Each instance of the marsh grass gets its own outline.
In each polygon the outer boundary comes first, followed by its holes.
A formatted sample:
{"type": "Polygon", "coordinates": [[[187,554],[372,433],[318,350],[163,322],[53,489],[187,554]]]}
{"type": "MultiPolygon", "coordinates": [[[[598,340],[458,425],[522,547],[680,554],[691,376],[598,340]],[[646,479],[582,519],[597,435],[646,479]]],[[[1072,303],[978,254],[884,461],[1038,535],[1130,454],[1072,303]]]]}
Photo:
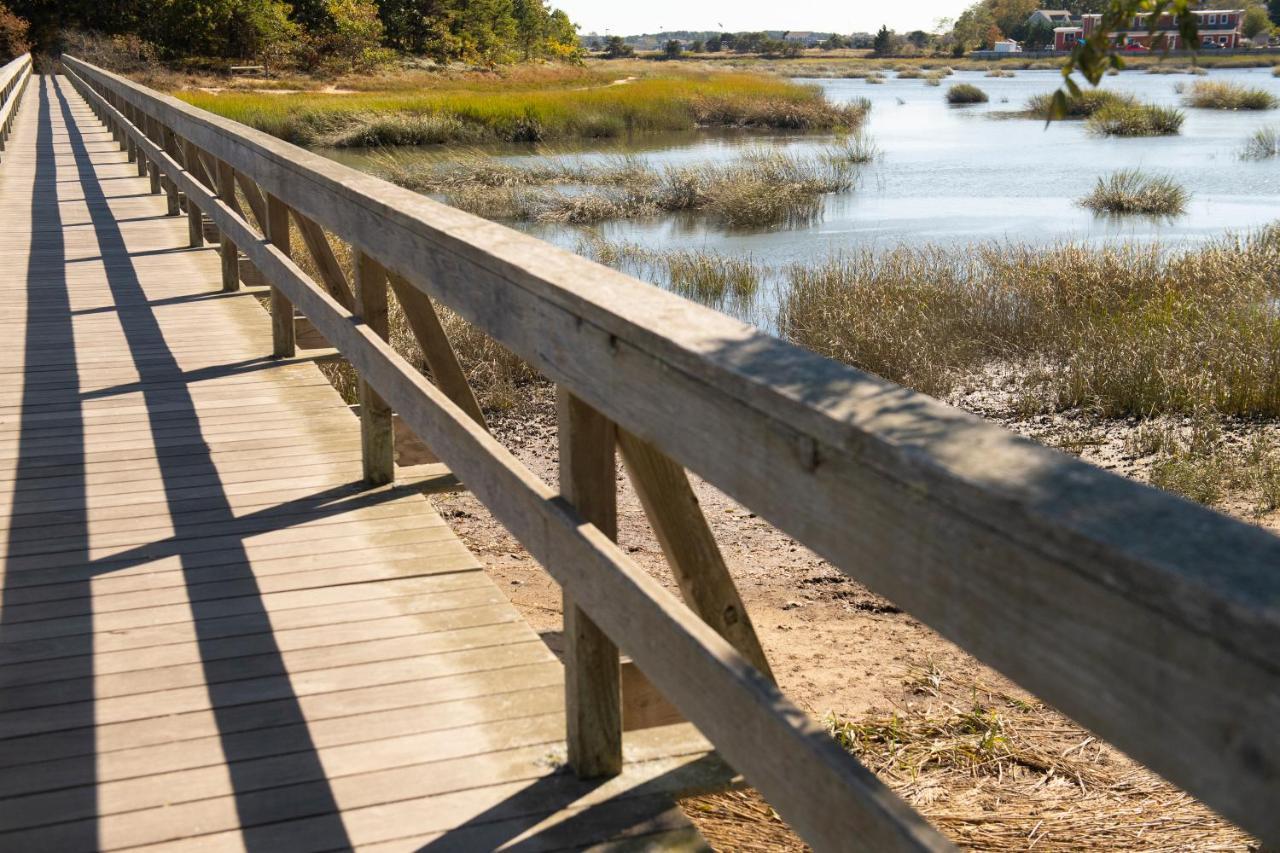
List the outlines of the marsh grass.
{"type": "MultiPolygon", "coordinates": [[[[1085,89],[1079,95],[1068,99],[1065,119],[1086,119],[1106,107],[1115,105],[1136,106],[1136,101],[1132,96],[1103,89],[1085,89]]],[[[1030,97],[1026,103],[1025,114],[1035,118],[1049,119],[1053,93],[1044,93],[1030,97]]]]}
{"type": "Polygon", "coordinates": [[[964,105],[986,103],[989,99],[988,94],[975,85],[967,83],[960,83],[951,86],[948,90],[946,95],[947,103],[954,105],[964,105]]]}
{"type": "Polygon", "coordinates": [[[616,138],[632,132],[684,130],[700,126],[794,129],[855,129],[865,118],[865,104],[840,105],[829,102],[818,88],[759,74],[676,70],[659,75],[648,71],[620,85],[604,83],[596,72],[508,81],[507,85],[468,77],[454,82],[444,78],[408,89],[386,80],[388,91],[366,90],[342,94],[311,91],[277,95],[258,91],[179,91],[178,96],[195,105],[301,145],[353,146],[507,141],[530,142],[561,138],[616,138]]]}
{"type": "Polygon", "coordinates": [[[998,68],[994,68],[986,72],[985,76],[991,78],[1008,78],[1016,76],[1016,72],[1006,69],[998,68]]]}
{"type": "Polygon", "coordinates": [[[852,188],[857,166],[876,157],[874,146],[866,135],[852,134],[811,159],[768,148],[747,149],[735,162],[656,168],[637,158],[619,158],[590,166],[568,158],[545,158],[519,166],[474,153],[443,163],[423,163],[385,154],[376,159],[376,171],[389,180],[419,191],[442,194],[449,204],[489,218],[582,224],[667,213],[697,213],[737,227],[808,221],[821,212],[821,196],[852,188]]]}
{"type": "Polygon", "coordinates": [[[1241,158],[1247,160],[1259,160],[1273,158],[1280,154],[1280,128],[1274,127],[1263,127],[1256,130],[1247,139],[1241,152],[1241,158]]]}
{"type": "Polygon", "coordinates": [[[576,252],[596,261],[631,274],[705,305],[748,320],[753,319],[756,309],[756,298],[764,281],[772,274],[769,269],[749,256],[729,255],[702,249],[656,250],[629,243],[611,242],[591,234],[579,242],[576,252]]]}
{"type": "Polygon", "coordinates": [[[1179,184],[1170,177],[1163,175],[1150,175],[1136,169],[1124,169],[1099,178],[1092,192],[1080,199],[1078,203],[1098,213],[1113,214],[1138,214],[1156,216],[1173,216],[1184,213],[1190,194],[1179,184]]]}
{"type": "Polygon", "coordinates": [[[1247,87],[1237,83],[1222,81],[1207,81],[1197,81],[1185,89],[1184,99],[1189,106],[1204,109],[1235,110],[1268,110],[1276,108],[1280,103],[1274,95],[1264,89],[1247,87]]]}
{"type": "Polygon", "coordinates": [[[1187,418],[1162,418],[1145,421],[1131,433],[1125,443],[1125,450],[1135,457],[1150,459],[1148,479],[1151,484],[1207,505],[1221,505],[1227,497],[1244,499],[1251,514],[1261,516],[1280,508],[1280,452],[1274,432],[1255,425],[1244,438],[1212,413],[1198,412],[1187,418]]]}
{"type": "Polygon", "coordinates": [[[930,394],[945,396],[960,383],[995,365],[1004,365],[1013,385],[1050,408],[1083,408],[1108,417],[1204,411],[1238,417],[1280,417],[1280,318],[1274,308],[1280,287],[1271,271],[1280,263],[1280,227],[1244,237],[1231,237],[1194,249],[1175,251],[1148,245],[1092,246],[1069,244],[1049,248],[989,243],[959,250],[902,247],[883,252],[863,251],[787,269],[775,324],[782,335],[803,346],[930,394]]]}
{"type": "Polygon", "coordinates": [[[1086,128],[1090,133],[1101,136],[1139,137],[1146,136],[1177,135],[1185,119],[1184,113],[1176,108],[1118,100],[1104,105],[1089,115],[1086,121],[1086,128]]]}

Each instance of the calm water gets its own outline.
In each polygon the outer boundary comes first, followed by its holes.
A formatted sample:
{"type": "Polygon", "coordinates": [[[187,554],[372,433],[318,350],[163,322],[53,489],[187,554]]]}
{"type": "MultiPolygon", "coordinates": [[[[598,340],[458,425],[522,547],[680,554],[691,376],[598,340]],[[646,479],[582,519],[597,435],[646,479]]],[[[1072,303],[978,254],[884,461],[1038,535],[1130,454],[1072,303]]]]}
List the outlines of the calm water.
{"type": "MultiPolygon", "coordinates": [[[[858,80],[813,80],[836,102],[868,97],[874,104],[868,129],[882,155],[864,170],[854,191],[828,197],[820,221],[802,226],[740,232],[684,217],[600,224],[594,229],[604,237],[670,247],[708,247],[782,264],[858,247],[925,243],[960,244],[983,240],[1047,243],[1066,240],[1159,239],[1167,245],[1200,241],[1230,230],[1247,230],[1280,218],[1280,161],[1244,162],[1238,157],[1245,138],[1260,126],[1280,124],[1280,111],[1257,113],[1187,109],[1182,134],[1173,137],[1108,139],[1087,135],[1082,123],[993,118],[993,114],[1021,109],[1028,97],[1055,89],[1061,78],[1057,71],[1019,71],[1014,78],[987,78],[980,72],[960,72],[933,88],[918,80],[889,79],[881,86],[858,80]],[[1172,221],[1099,219],[1074,203],[1102,175],[1127,166],[1171,174],[1193,194],[1188,213],[1172,221]],[[949,107],[943,98],[949,84],[975,82],[991,96],[988,105],[949,107]]],[[[658,164],[733,159],[744,146],[763,144],[758,134],[691,134],[657,137],[575,153],[586,160],[629,152],[658,164]]],[[[1175,86],[1205,79],[1229,80],[1267,89],[1280,96],[1280,81],[1266,69],[1212,71],[1208,77],[1127,72],[1104,80],[1104,88],[1130,92],[1147,101],[1178,106],[1175,86]]],[[[763,142],[800,153],[820,150],[831,142],[830,136],[767,136],[763,142]]],[[[571,247],[580,235],[574,228],[529,225],[526,230],[571,247]]],[[[503,154],[517,161],[531,155],[507,148],[503,154]]],[[[357,163],[361,156],[347,152],[337,158],[357,163]]]]}

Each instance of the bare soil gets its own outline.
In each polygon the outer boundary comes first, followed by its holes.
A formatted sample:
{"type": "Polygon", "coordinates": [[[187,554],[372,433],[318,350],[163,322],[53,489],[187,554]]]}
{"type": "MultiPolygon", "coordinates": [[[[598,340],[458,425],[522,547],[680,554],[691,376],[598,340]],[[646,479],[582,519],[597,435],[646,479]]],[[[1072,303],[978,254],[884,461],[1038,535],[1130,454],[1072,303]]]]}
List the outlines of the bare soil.
{"type": "MultiPolygon", "coordinates": [[[[852,726],[859,743],[850,746],[883,779],[957,842],[980,849],[1252,849],[1249,837],[961,651],[889,601],[868,590],[706,483],[693,477],[694,488],[747,605],[782,690],[815,718],[852,726]]],[[[554,650],[560,648],[561,589],[469,493],[433,497],[436,506],[484,563],[520,611],[554,650]]],[[[1142,477],[1142,462],[1125,455],[1124,440],[1133,423],[1098,423],[1072,414],[1020,419],[992,393],[971,391],[950,401],[1121,474],[1142,477]]],[[[721,850],[801,850],[806,848],[757,794],[747,790],[684,800],[683,807],[713,845],[721,850]]],[[[532,471],[553,485],[558,479],[554,402],[551,388],[539,385],[519,411],[493,419],[494,434],[532,471]]],[[[625,472],[618,467],[619,543],[674,595],[680,595],[625,472]]],[[[1277,512],[1261,522],[1280,528],[1277,512]]]]}

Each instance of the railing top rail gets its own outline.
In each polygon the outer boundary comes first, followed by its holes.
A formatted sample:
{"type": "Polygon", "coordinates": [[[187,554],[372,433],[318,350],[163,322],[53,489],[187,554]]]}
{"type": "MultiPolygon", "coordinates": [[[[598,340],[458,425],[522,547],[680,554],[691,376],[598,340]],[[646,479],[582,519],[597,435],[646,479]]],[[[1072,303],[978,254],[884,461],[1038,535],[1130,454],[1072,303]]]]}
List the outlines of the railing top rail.
{"type": "Polygon", "coordinates": [[[916,393],[792,346],[747,325],[527,236],[459,211],[66,56],[68,66],[198,145],[459,313],[629,431],[643,438],[937,630],[1265,839],[1280,840],[1280,743],[1273,723],[1280,711],[1280,540],[1266,532],[1088,465],[916,393]]]}
{"type": "Polygon", "coordinates": [[[4,90],[12,81],[32,65],[32,58],[29,53],[23,54],[0,66],[0,91],[4,90]]]}

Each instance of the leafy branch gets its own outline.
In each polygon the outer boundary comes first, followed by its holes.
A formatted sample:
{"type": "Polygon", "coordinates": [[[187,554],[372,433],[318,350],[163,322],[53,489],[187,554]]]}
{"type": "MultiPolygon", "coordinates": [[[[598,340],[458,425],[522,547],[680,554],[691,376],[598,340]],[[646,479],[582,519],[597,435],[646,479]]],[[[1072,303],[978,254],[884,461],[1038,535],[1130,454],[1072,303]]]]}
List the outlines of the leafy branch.
{"type": "Polygon", "coordinates": [[[1112,41],[1113,32],[1131,29],[1130,22],[1145,14],[1149,32],[1154,40],[1162,17],[1169,14],[1176,25],[1183,45],[1199,46],[1197,19],[1191,8],[1191,0],[1112,0],[1103,12],[1100,23],[1087,38],[1077,42],[1062,70],[1065,85],[1053,95],[1049,110],[1049,120],[1066,117],[1069,99],[1080,97],[1082,89],[1072,76],[1077,70],[1092,86],[1097,86],[1108,69],[1121,70],[1126,64],[1112,41]]]}

